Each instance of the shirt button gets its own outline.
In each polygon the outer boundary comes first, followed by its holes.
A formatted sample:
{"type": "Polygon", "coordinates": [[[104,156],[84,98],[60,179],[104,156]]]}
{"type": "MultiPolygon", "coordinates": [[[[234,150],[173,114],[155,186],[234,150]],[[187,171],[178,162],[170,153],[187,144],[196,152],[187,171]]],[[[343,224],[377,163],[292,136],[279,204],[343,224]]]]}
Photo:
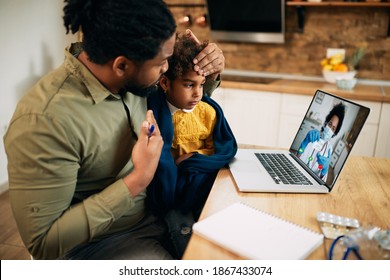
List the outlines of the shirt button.
{"type": "Polygon", "coordinates": [[[31,207],[31,212],[34,213],[38,213],[40,209],[38,208],[40,207],[31,207]]]}
{"type": "Polygon", "coordinates": [[[187,226],[185,226],[181,228],[180,233],[183,235],[189,235],[191,232],[191,227],[187,226]]]}

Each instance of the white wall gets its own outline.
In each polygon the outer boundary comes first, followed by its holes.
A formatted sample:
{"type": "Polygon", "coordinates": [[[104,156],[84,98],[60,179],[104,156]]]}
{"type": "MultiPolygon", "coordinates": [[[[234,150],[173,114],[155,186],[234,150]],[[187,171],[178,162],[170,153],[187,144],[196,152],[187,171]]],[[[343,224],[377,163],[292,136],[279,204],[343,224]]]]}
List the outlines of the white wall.
{"type": "Polygon", "coordinates": [[[66,35],[62,19],[64,2],[61,0],[0,0],[0,38],[1,42],[0,59],[0,134],[1,138],[0,149],[0,193],[7,188],[7,162],[3,142],[3,136],[16,106],[17,102],[27,89],[33,85],[42,75],[58,66],[62,63],[64,56],[64,48],[71,42],[76,40],[76,35],[66,35]]]}

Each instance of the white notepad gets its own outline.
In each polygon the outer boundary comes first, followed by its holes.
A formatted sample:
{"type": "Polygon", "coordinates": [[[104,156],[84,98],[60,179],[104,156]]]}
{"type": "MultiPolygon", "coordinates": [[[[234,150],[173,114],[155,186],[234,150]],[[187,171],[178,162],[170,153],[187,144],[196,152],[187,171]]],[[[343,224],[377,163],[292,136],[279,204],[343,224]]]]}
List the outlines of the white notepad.
{"type": "Polygon", "coordinates": [[[323,235],[290,222],[281,219],[241,203],[235,203],[220,211],[198,222],[193,225],[193,231],[199,235],[247,259],[285,260],[304,259],[312,253],[323,241],[323,235]]]}

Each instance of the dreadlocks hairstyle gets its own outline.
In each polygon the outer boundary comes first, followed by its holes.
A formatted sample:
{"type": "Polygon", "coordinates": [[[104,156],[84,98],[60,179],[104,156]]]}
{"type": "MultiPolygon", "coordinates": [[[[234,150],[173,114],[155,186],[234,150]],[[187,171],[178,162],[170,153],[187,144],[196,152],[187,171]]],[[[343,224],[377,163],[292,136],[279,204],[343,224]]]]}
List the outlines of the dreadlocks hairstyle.
{"type": "Polygon", "coordinates": [[[173,80],[181,77],[187,73],[188,71],[193,70],[194,65],[193,60],[196,56],[202,50],[208,45],[208,41],[205,41],[201,44],[196,43],[195,41],[189,38],[183,34],[183,35],[178,34],[176,40],[173,55],[168,59],[169,69],[164,74],[168,79],[173,80]]]}
{"type": "Polygon", "coordinates": [[[325,121],[325,125],[329,122],[334,115],[335,115],[339,118],[339,122],[335,132],[334,134],[337,135],[340,130],[344,119],[345,111],[345,105],[341,104],[343,103],[338,103],[340,104],[335,105],[326,117],[325,121]]]}
{"type": "Polygon", "coordinates": [[[66,31],[74,33],[81,30],[83,34],[83,48],[87,53],[91,61],[98,64],[103,64],[112,59],[122,55],[133,61],[140,63],[153,58],[157,55],[162,44],[173,35],[176,29],[176,24],[171,12],[162,0],[65,0],[64,14],[63,18],[66,31]]]}

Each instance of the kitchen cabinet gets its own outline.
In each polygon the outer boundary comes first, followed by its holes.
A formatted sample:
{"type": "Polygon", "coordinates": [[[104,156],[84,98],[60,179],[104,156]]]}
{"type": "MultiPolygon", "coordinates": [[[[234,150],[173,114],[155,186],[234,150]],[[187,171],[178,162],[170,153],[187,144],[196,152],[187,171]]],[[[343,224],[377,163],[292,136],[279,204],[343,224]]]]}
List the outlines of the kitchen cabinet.
{"type": "Polygon", "coordinates": [[[221,106],[238,143],[243,144],[256,145],[272,147],[277,147],[279,142],[284,142],[293,137],[294,132],[290,131],[295,129],[302,119],[301,112],[295,114],[295,110],[287,111],[285,115],[281,114],[281,104],[285,104],[285,108],[288,107],[287,100],[282,101],[283,94],[274,92],[259,91],[251,90],[227,88],[219,88],[213,93],[212,98],[221,106]],[[287,132],[279,137],[281,121],[284,127],[290,128],[287,132]],[[288,123],[287,117],[291,113],[293,122],[288,123]]]}
{"type": "Polygon", "coordinates": [[[270,146],[275,146],[278,141],[278,136],[281,98],[281,94],[273,92],[261,92],[250,90],[223,88],[217,90],[212,96],[221,106],[238,143],[243,144],[270,146]]]}
{"type": "Polygon", "coordinates": [[[378,136],[376,137],[378,138],[375,149],[375,157],[385,157],[389,158],[390,156],[390,149],[389,145],[390,141],[390,103],[383,103],[379,122],[378,136]]]}
{"type": "MultiPolygon", "coordinates": [[[[297,94],[228,88],[217,88],[212,97],[217,101],[224,111],[226,117],[239,144],[259,145],[268,147],[289,148],[309,106],[313,96],[297,94]]],[[[351,154],[355,155],[370,156],[383,156],[390,157],[390,151],[386,144],[390,142],[390,103],[385,103],[372,101],[352,100],[371,109],[370,114],[352,150],[351,154]]],[[[321,124],[307,122],[307,129],[318,128],[321,124]]]]}
{"type": "MultiPolygon", "coordinates": [[[[274,146],[288,149],[293,141],[297,131],[297,129],[301,123],[306,111],[310,104],[312,98],[311,96],[288,94],[282,94],[281,104],[280,109],[280,119],[278,133],[277,142],[274,146]]],[[[308,124],[307,131],[311,128],[314,128],[315,124],[308,124]]]]}

